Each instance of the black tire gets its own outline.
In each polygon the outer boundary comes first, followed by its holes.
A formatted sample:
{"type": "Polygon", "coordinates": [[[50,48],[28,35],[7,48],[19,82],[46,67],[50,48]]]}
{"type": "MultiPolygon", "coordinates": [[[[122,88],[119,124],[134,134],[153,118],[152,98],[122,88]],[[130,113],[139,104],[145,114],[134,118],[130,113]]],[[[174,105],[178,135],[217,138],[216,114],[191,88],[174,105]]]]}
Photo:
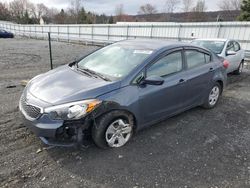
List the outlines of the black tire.
{"type": "Polygon", "coordinates": [[[206,109],[210,109],[214,108],[217,104],[221,95],[222,91],[222,85],[221,87],[220,83],[216,82],[211,88],[208,93],[205,100],[204,104],[201,106],[206,109]],[[215,103],[216,104],[211,104],[210,101],[209,97],[212,91],[216,86],[219,90],[219,93],[218,98],[215,103]]]}
{"type": "Polygon", "coordinates": [[[117,111],[112,111],[108,113],[103,115],[97,119],[92,128],[92,138],[95,144],[99,147],[105,149],[112,147],[110,146],[109,146],[106,140],[106,132],[108,128],[112,123],[113,122],[119,119],[122,119],[132,126],[132,132],[130,137],[128,141],[131,139],[134,127],[134,119],[132,115],[124,111],[123,111],[115,110],[117,111]]]}
{"type": "Polygon", "coordinates": [[[242,70],[244,66],[244,61],[242,60],[237,70],[233,72],[235,75],[240,75],[242,72],[242,70]]]}

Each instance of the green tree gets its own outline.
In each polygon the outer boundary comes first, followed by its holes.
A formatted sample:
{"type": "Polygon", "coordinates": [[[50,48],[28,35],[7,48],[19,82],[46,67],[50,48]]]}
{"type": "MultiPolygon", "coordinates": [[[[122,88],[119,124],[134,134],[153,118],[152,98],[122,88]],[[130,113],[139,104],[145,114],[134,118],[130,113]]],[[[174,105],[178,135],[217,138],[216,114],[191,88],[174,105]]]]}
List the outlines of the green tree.
{"type": "Polygon", "coordinates": [[[78,14],[78,19],[77,23],[82,24],[86,24],[87,22],[87,16],[84,8],[82,7],[78,14]]]}
{"type": "Polygon", "coordinates": [[[250,0],[243,0],[241,7],[241,13],[239,17],[238,16],[238,20],[243,21],[250,21],[250,0]]]}
{"type": "Polygon", "coordinates": [[[8,20],[10,16],[10,13],[5,4],[4,4],[0,2],[0,20],[8,20]]]}
{"type": "Polygon", "coordinates": [[[113,24],[114,23],[114,19],[112,15],[111,15],[109,19],[109,24],[113,24]]]}
{"type": "Polygon", "coordinates": [[[64,9],[61,9],[60,13],[55,16],[55,23],[60,24],[65,24],[66,22],[67,15],[64,11],[64,9]]]}
{"type": "Polygon", "coordinates": [[[25,10],[24,14],[20,19],[20,23],[25,24],[34,24],[35,23],[35,19],[34,18],[30,18],[30,16],[27,10],[25,10]]]}

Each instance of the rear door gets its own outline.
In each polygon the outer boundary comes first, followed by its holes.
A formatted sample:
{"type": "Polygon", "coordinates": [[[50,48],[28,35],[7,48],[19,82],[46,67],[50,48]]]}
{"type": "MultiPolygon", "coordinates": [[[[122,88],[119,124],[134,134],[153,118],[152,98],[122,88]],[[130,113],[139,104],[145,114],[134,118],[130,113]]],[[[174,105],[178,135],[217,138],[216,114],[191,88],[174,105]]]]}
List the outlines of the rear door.
{"type": "Polygon", "coordinates": [[[215,66],[210,53],[199,49],[191,48],[186,48],[185,51],[185,63],[186,67],[187,81],[188,89],[186,90],[185,105],[186,106],[190,107],[199,105],[203,103],[204,98],[206,95],[212,84],[212,81],[215,70],[214,69],[215,66]]]}
{"type": "Polygon", "coordinates": [[[146,78],[153,76],[159,76],[164,79],[164,83],[161,85],[155,86],[157,85],[150,85],[138,86],[139,100],[140,107],[141,111],[141,116],[144,117],[144,124],[152,122],[171,115],[177,112],[183,108],[183,98],[185,97],[187,88],[185,80],[186,80],[184,71],[183,70],[184,66],[183,62],[183,58],[184,58],[182,49],[178,49],[164,55],[150,65],[146,67],[145,74],[146,78]]]}
{"type": "Polygon", "coordinates": [[[243,58],[244,60],[244,50],[242,50],[239,43],[235,41],[233,42],[234,44],[234,50],[236,53],[236,60],[235,67],[234,65],[235,70],[237,70],[242,60],[243,58]]]}
{"type": "Polygon", "coordinates": [[[231,72],[237,69],[238,65],[238,62],[237,51],[235,55],[228,55],[227,51],[228,53],[228,51],[232,51],[235,52],[235,50],[234,41],[229,41],[227,44],[226,49],[226,59],[227,59],[229,63],[229,68],[228,66],[227,72],[231,72]]]}

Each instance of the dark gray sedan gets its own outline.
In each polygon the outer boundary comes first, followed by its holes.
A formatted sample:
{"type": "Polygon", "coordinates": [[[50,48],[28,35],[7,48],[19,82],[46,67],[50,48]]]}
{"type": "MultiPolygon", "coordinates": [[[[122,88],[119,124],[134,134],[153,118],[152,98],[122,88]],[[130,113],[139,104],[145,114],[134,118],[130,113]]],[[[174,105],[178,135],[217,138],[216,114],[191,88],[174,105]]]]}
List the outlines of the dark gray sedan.
{"type": "Polygon", "coordinates": [[[152,40],[127,40],[107,46],[77,61],[37,76],[28,83],[21,97],[19,106],[25,120],[26,125],[47,144],[53,145],[70,146],[74,144],[81,144],[86,137],[91,136],[96,145],[103,148],[112,147],[121,147],[129,141],[134,132],[194,107],[201,106],[208,108],[215,107],[226,83],[228,62],[223,60],[213,53],[205,49],[186,43],[152,40]]]}

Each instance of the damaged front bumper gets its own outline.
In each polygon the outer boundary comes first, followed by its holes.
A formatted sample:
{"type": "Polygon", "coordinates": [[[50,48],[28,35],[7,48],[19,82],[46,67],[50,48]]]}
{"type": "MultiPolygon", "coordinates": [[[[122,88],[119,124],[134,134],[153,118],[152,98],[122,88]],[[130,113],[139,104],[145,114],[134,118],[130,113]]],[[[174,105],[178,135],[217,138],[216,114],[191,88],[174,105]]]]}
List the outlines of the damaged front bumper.
{"type": "Polygon", "coordinates": [[[49,118],[48,114],[41,114],[40,118],[34,119],[30,118],[25,112],[22,108],[20,104],[19,106],[19,110],[20,109],[24,124],[27,127],[36,135],[47,145],[56,146],[60,146],[69,147],[77,145],[82,144],[84,136],[87,135],[87,130],[89,126],[89,123],[87,123],[89,118],[87,116],[83,119],[75,121],[53,120],[49,118]]]}
{"type": "Polygon", "coordinates": [[[84,136],[87,136],[87,133],[89,125],[90,124],[86,123],[86,118],[82,120],[78,121],[76,121],[50,120],[47,114],[42,115],[39,119],[35,120],[28,120],[22,113],[24,125],[30,129],[33,133],[39,137],[44,144],[52,146],[57,146],[70,147],[78,145],[83,143],[84,136]]]}

